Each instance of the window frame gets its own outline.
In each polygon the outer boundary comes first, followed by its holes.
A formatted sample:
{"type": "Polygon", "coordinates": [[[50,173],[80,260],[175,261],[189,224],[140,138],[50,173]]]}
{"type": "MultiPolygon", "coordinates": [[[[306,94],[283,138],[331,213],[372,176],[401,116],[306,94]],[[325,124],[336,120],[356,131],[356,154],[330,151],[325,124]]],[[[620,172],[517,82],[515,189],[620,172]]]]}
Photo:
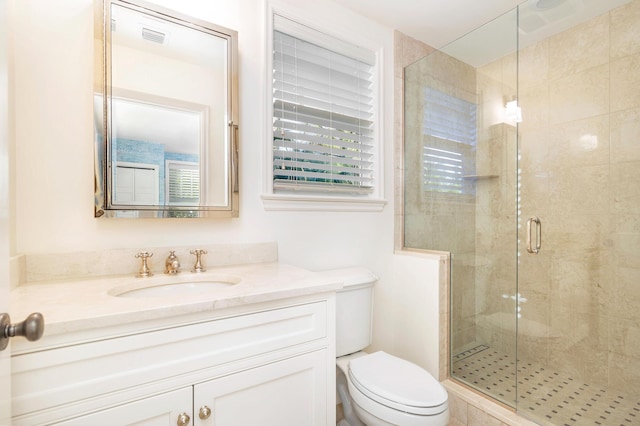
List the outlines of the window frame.
{"type": "Polygon", "coordinates": [[[383,112],[383,87],[382,82],[383,54],[382,47],[373,45],[361,35],[350,29],[338,33],[331,30],[331,25],[323,25],[316,16],[306,14],[300,10],[294,11],[268,3],[266,9],[265,39],[266,43],[266,101],[265,133],[266,141],[264,145],[264,181],[262,199],[265,210],[323,211],[382,211],[386,202],[383,197],[384,181],[384,169],[382,136],[384,133],[383,112]],[[356,49],[364,49],[371,53],[374,59],[373,70],[373,86],[374,101],[373,106],[374,138],[372,176],[372,191],[363,194],[343,193],[335,191],[324,193],[300,190],[274,191],[273,119],[274,115],[273,100],[273,87],[274,15],[278,15],[324,36],[329,40],[337,40],[344,45],[356,49]]]}

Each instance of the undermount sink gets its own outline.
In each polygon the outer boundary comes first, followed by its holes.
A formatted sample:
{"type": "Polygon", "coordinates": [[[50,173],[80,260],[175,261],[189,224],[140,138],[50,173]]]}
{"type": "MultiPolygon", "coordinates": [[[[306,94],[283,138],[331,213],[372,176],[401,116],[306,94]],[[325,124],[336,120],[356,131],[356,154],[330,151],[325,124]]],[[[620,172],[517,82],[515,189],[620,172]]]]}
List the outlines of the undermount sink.
{"type": "Polygon", "coordinates": [[[215,279],[199,281],[191,281],[167,283],[159,283],[138,287],[131,288],[130,286],[112,289],[109,293],[114,296],[120,297],[139,298],[173,296],[188,296],[209,294],[222,289],[227,289],[240,282],[240,279],[233,277],[226,277],[222,279],[215,279]]]}

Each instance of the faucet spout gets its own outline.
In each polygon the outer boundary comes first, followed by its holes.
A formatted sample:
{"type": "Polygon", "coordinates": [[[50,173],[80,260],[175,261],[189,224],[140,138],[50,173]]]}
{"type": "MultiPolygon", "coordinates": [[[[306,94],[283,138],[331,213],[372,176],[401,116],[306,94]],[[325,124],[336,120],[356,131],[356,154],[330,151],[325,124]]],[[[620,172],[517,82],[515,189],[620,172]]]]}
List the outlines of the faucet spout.
{"type": "Polygon", "coordinates": [[[176,274],[179,272],[180,264],[178,257],[176,256],[174,251],[170,251],[170,255],[167,258],[165,262],[165,273],[168,274],[176,274]]]}

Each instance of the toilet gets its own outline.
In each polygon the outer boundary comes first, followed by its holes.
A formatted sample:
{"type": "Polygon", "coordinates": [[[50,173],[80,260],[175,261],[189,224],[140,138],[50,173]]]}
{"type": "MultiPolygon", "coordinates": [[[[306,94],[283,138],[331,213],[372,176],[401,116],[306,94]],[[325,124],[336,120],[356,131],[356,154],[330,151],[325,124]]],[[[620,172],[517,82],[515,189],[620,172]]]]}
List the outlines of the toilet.
{"type": "Polygon", "coordinates": [[[446,390],[429,372],[410,362],[380,351],[369,354],[361,351],[372,343],[373,287],[378,278],[374,274],[364,268],[349,268],[320,272],[343,281],[344,287],[336,294],[336,351],[337,377],[336,381],[338,396],[343,405],[345,419],[340,422],[339,426],[445,426],[449,420],[448,397],[446,390]]]}

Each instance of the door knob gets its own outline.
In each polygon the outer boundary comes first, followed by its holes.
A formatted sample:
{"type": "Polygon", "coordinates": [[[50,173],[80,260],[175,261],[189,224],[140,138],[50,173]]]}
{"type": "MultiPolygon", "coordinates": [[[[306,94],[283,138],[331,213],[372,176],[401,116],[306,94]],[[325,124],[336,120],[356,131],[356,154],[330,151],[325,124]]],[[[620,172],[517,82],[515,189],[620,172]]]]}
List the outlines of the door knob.
{"type": "Polygon", "coordinates": [[[190,416],[185,413],[181,413],[178,417],[177,422],[177,426],[186,426],[188,425],[190,421],[190,416]]]}
{"type": "Polygon", "coordinates": [[[206,406],[202,406],[199,411],[199,417],[201,420],[205,420],[209,418],[211,414],[211,410],[208,406],[204,405],[206,406]]]}
{"type": "Polygon", "coordinates": [[[42,336],[44,331],[44,316],[40,313],[32,313],[23,321],[15,324],[11,324],[11,320],[9,315],[3,312],[0,316],[0,352],[8,346],[9,338],[17,336],[22,336],[31,341],[39,340],[42,336]]]}

